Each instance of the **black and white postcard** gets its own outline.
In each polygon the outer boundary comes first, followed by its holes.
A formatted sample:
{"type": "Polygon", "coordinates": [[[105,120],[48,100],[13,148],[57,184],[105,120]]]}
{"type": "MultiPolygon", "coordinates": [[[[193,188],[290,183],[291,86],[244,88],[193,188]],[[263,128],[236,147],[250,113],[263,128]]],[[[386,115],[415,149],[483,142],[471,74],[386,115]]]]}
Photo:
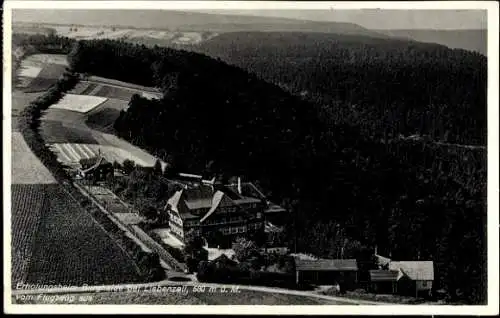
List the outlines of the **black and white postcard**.
{"type": "Polygon", "coordinates": [[[8,313],[57,313],[368,314],[498,314],[498,31],[498,2],[395,2],[95,1],[5,1],[3,12],[4,299],[8,313]]]}

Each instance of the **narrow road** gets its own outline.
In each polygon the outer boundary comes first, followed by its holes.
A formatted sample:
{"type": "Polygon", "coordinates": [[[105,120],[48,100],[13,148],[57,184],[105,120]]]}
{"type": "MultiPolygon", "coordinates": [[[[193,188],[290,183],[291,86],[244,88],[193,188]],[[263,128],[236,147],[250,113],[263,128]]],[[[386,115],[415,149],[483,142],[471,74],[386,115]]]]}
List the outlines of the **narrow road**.
{"type": "Polygon", "coordinates": [[[95,286],[70,287],[64,288],[40,289],[25,289],[21,288],[12,291],[12,296],[21,295],[46,294],[73,294],[99,292],[120,292],[124,293],[134,291],[146,290],[153,287],[182,286],[198,287],[203,286],[208,289],[215,288],[219,290],[223,288],[230,290],[236,287],[239,290],[244,290],[268,293],[292,295],[320,299],[348,305],[395,305],[391,303],[377,302],[341,297],[323,295],[308,291],[302,291],[279,288],[256,286],[223,284],[207,283],[183,282],[161,281],[159,282],[140,284],[125,284],[117,285],[95,286]]]}

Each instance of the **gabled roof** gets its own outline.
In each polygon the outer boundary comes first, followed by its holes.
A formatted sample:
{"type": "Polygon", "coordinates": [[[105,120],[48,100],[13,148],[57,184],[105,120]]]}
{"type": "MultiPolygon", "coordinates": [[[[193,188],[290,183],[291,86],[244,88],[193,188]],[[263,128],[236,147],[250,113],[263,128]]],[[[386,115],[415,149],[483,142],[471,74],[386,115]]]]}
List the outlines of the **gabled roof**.
{"type": "MultiPolygon", "coordinates": [[[[253,183],[249,182],[243,182],[245,183],[241,183],[241,185],[242,195],[246,197],[251,197],[259,199],[265,199],[265,196],[253,183]]],[[[227,186],[229,188],[237,193],[238,193],[238,185],[236,184],[231,184],[227,186]]]]}
{"type": "Polygon", "coordinates": [[[388,265],[391,261],[391,259],[386,257],[380,256],[382,255],[375,254],[376,259],[377,257],[378,263],[379,265],[383,266],[388,265]]]}
{"type": "Polygon", "coordinates": [[[210,198],[202,198],[204,199],[190,200],[186,200],[185,202],[188,209],[193,210],[201,209],[206,208],[210,208],[212,205],[212,199],[210,198]]]}
{"type": "Polygon", "coordinates": [[[214,195],[212,201],[212,205],[209,211],[205,214],[199,222],[203,222],[214,213],[219,206],[229,206],[234,205],[234,204],[230,198],[221,191],[217,191],[214,195]]]}
{"type": "Polygon", "coordinates": [[[303,271],[358,271],[357,262],[355,259],[325,259],[311,260],[295,259],[296,265],[296,270],[303,271]]]}
{"type": "Polygon", "coordinates": [[[398,280],[399,274],[401,272],[394,270],[370,270],[369,272],[370,276],[370,280],[373,282],[395,282],[398,280]]]}
{"type": "Polygon", "coordinates": [[[434,280],[434,267],[432,261],[402,261],[398,262],[389,262],[389,270],[399,270],[401,273],[398,278],[399,280],[403,276],[405,276],[412,280],[434,280]]]}
{"type": "MultiPolygon", "coordinates": [[[[182,196],[183,192],[182,188],[181,190],[175,192],[173,196],[168,199],[167,204],[168,205],[170,205],[172,210],[178,212],[179,212],[178,207],[178,205],[182,196]]],[[[166,206],[165,207],[166,209],[166,206]]]]}

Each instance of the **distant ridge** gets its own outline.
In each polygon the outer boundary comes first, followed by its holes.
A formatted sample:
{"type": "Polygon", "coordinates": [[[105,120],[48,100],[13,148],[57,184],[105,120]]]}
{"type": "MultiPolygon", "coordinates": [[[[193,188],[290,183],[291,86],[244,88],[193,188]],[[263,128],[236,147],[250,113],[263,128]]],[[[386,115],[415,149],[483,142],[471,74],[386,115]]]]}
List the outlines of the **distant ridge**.
{"type": "Polygon", "coordinates": [[[463,49],[480,53],[486,56],[487,54],[487,30],[483,29],[446,30],[402,29],[398,30],[374,30],[374,31],[393,37],[404,38],[422,42],[434,43],[444,45],[452,49],[463,49]]]}
{"type": "Polygon", "coordinates": [[[185,31],[203,31],[222,32],[249,31],[280,31],[336,33],[345,34],[354,34],[385,38],[387,35],[372,31],[354,23],[324,22],[300,20],[283,18],[248,16],[211,14],[194,12],[149,10],[92,10],[66,10],[62,11],[26,10],[14,10],[13,15],[13,23],[53,24],[99,26],[110,26],[146,29],[163,29],[185,31]]]}

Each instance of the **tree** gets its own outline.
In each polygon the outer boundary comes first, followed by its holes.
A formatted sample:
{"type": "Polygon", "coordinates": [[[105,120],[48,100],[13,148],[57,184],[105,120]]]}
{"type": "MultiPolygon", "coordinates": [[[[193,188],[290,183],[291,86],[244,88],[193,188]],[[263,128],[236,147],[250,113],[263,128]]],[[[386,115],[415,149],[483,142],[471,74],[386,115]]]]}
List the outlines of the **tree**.
{"type": "Polygon", "coordinates": [[[236,259],[240,261],[241,262],[247,261],[255,257],[259,257],[260,255],[260,251],[255,242],[248,240],[242,237],[237,239],[235,243],[233,245],[233,251],[234,249],[236,259]]]}
{"type": "Polygon", "coordinates": [[[114,160],[113,163],[113,167],[115,170],[119,170],[122,169],[122,166],[118,161],[114,160]]]}
{"type": "Polygon", "coordinates": [[[201,236],[196,234],[192,229],[186,233],[185,240],[185,245],[184,250],[185,254],[185,261],[189,271],[192,272],[196,271],[200,262],[208,260],[208,252],[203,247],[204,242],[201,236]]]}
{"type": "Polygon", "coordinates": [[[145,200],[140,200],[138,204],[137,202],[139,213],[147,219],[151,221],[155,221],[158,220],[159,214],[158,210],[151,204],[149,203],[145,200]]]}
{"type": "Polygon", "coordinates": [[[134,161],[127,159],[126,158],[123,162],[123,169],[124,173],[128,175],[128,174],[132,173],[135,169],[135,165],[136,166],[134,161]]]}
{"type": "Polygon", "coordinates": [[[163,174],[161,162],[157,159],[155,162],[153,169],[153,171],[154,175],[159,176],[161,176],[163,174]]]}

